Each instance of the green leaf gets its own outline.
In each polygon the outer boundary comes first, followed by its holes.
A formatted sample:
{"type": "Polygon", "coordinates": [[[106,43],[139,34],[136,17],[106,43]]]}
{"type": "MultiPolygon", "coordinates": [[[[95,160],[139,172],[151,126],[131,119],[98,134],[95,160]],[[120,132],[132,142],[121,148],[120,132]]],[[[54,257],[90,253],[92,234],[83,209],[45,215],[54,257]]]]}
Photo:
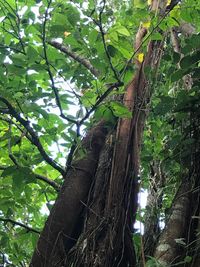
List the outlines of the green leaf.
{"type": "Polygon", "coordinates": [[[80,14],[77,9],[72,6],[70,6],[66,13],[68,19],[70,23],[74,26],[76,25],[79,20],[80,22],[80,14]]]}
{"type": "Polygon", "coordinates": [[[87,90],[87,91],[83,93],[85,94],[81,97],[83,105],[86,107],[90,107],[94,105],[96,103],[97,95],[92,91],[94,90],[87,90]]]}
{"type": "Polygon", "coordinates": [[[163,39],[163,36],[158,32],[156,32],[152,34],[150,38],[152,39],[150,40],[158,40],[158,41],[163,39]]]}
{"type": "Polygon", "coordinates": [[[118,102],[110,102],[110,108],[112,109],[113,113],[116,117],[125,118],[132,118],[132,113],[128,110],[129,109],[120,103],[118,102]]]}
{"type": "Polygon", "coordinates": [[[184,259],[185,264],[186,263],[188,263],[192,262],[192,259],[194,259],[190,256],[186,256],[184,259]]]}
{"type": "Polygon", "coordinates": [[[171,81],[174,82],[175,82],[181,79],[185,74],[183,73],[186,73],[182,70],[179,70],[175,72],[171,75],[171,81]]]}
{"type": "Polygon", "coordinates": [[[119,52],[125,57],[123,58],[130,59],[133,53],[131,52],[133,51],[130,51],[125,48],[117,46],[118,47],[116,47],[119,52]]]}
{"type": "Polygon", "coordinates": [[[104,119],[109,122],[114,123],[115,120],[113,112],[109,106],[105,105],[101,105],[96,109],[95,113],[95,117],[97,121],[102,120],[100,119],[104,119]]]}
{"type": "Polygon", "coordinates": [[[126,27],[125,27],[121,25],[118,25],[114,27],[115,32],[116,31],[121,35],[126,36],[130,36],[130,34],[126,27]]]}
{"type": "Polygon", "coordinates": [[[111,57],[114,57],[116,55],[116,51],[117,51],[115,47],[111,45],[107,45],[109,46],[107,48],[109,53],[111,57]]]}
{"type": "Polygon", "coordinates": [[[180,57],[180,53],[178,53],[174,52],[173,55],[173,59],[175,64],[176,64],[180,61],[181,55],[180,57]]]}
{"type": "Polygon", "coordinates": [[[33,62],[36,61],[38,54],[37,50],[32,46],[28,46],[27,51],[27,57],[28,55],[29,62],[33,62]]]}
{"type": "Polygon", "coordinates": [[[198,52],[192,55],[188,55],[182,58],[182,60],[180,62],[180,67],[183,69],[190,69],[188,68],[192,67],[193,64],[197,63],[200,59],[200,52],[198,52]]]}
{"type": "Polygon", "coordinates": [[[58,26],[59,25],[63,27],[67,27],[67,16],[59,13],[57,13],[54,15],[54,19],[55,23],[54,26],[57,25],[58,26]]]}

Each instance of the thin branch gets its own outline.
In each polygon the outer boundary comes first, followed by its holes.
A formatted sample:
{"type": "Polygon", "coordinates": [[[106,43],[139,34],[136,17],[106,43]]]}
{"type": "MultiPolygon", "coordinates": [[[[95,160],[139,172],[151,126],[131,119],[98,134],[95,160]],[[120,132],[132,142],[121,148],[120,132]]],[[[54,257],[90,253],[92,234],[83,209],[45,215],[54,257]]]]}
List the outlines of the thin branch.
{"type": "MultiPolygon", "coordinates": [[[[80,104],[81,99],[80,101],[81,96],[77,93],[75,91],[70,84],[62,74],[61,71],[58,70],[53,64],[49,62],[50,66],[56,71],[59,77],[63,79],[63,81],[67,84],[70,89],[70,90],[65,89],[67,90],[65,91],[71,93],[69,94],[74,94],[74,95],[78,100],[80,104]]],[[[44,59],[43,56],[42,58],[44,59]]]]}
{"type": "Polygon", "coordinates": [[[19,166],[16,159],[13,154],[12,151],[11,143],[12,131],[12,124],[13,123],[9,122],[9,127],[8,132],[9,130],[8,146],[8,153],[9,157],[12,161],[14,164],[14,165],[19,166]]]}
{"type": "Polygon", "coordinates": [[[14,108],[4,97],[0,96],[0,101],[1,101],[8,107],[10,114],[11,115],[19,122],[21,123],[30,135],[31,137],[31,139],[29,139],[38,149],[44,160],[63,175],[65,174],[65,172],[63,168],[59,166],[57,162],[56,162],[50,157],[48,155],[44,149],[41,143],[37,134],[32,128],[30,125],[28,120],[23,119],[20,115],[14,108]]]}
{"type": "MultiPolygon", "coordinates": [[[[37,179],[39,179],[46,182],[47,183],[53,187],[54,187],[54,188],[58,193],[60,189],[60,186],[55,182],[44,176],[37,174],[34,173],[37,179]]],[[[29,140],[31,139],[27,137],[26,133],[24,133],[24,130],[20,128],[17,124],[10,119],[5,119],[0,117],[1,120],[2,118],[2,120],[7,122],[7,124],[8,122],[10,126],[12,124],[14,125],[19,129],[23,136],[26,136],[29,140]]],[[[14,157],[14,161],[11,157],[11,159],[14,163],[16,166],[20,167],[20,166],[17,162],[15,158],[14,157]]],[[[4,170],[8,168],[10,166],[0,166],[0,170],[4,170]]],[[[9,156],[10,158],[10,154],[9,152],[9,156]]],[[[21,136],[20,139],[22,138],[21,136]]],[[[26,129],[25,130],[26,132],[26,129]]]]}
{"type": "Polygon", "coordinates": [[[10,223],[14,225],[15,226],[19,226],[27,230],[27,232],[33,232],[39,234],[40,234],[40,231],[37,230],[30,227],[29,226],[19,222],[13,220],[8,218],[0,218],[0,221],[2,221],[6,223],[10,223]]]}
{"type": "MultiPolygon", "coordinates": [[[[59,184],[58,184],[54,181],[42,175],[38,174],[37,174],[33,172],[34,176],[35,174],[36,179],[43,181],[51,186],[58,192],[60,191],[60,187],[59,184]]],[[[4,171],[5,170],[13,166],[8,166],[0,165],[0,170],[4,171]]]]}
{"type": "Polygon", "coordinates": [[[105,33],[103,27],[102,20],[102,16],[105,8],[106,2],[106,0],[103,0],[103,5],[99,13],[99,20],[97,20],[91,17],[91,18],[93,21],[99,28],[101,35],[102,39],[105,52],[108,59],[109,63],[110,66],[112,71],[113,71],[115,77],[118,82],[121,83],[121,81],[116,69],[114,67],[112,63],[112,61],[111,57],[107,48],[105,37],[105,33]]]}
{"type": "Polygon", "coordinates": [[[48,41],[48,45],[49,44],[55,48],[66,54],[82,65],[90,71],[95,77],[99,77],[99,71],[92,65],[90,61],[74,52],[68,47],[54,40],[52,40],[48,41]]]}
{"type": "MultiPolygon", "coordinates": [[[[7,1],[1,1],[1,5],[2,4],[4,8],[2,9],[5,15],[9,21],[11,26],[13,30],[17,35],[17,40],[18,38],[19,42],[21,45],[23,51],[25,54],[25,50],[24,45],[22,39],[20,35],[20,18],[18,14],[18,10],[13,8],[12,7],[7,1]],[[4,10],[5,9],[8,11],[6,12],[12,12],[12,13],[16,18],[16,20],[14,20],[15,26],[13,25],[12,21],[7,15],[4,10]],[[15,28],[16,25],[17,31],[15,28]],[[7,3],[7,7],[6,5],[7,3]],[[10,7],[10,11],[9,10],[10,7]]],[[[6,29],[3,30],[7,31],[6,29]]],[[[10,33],[9,30],[8,33],[10,33]]],[[[17,6],[16,7],[17,9],[17,6]]]]}
{"type": "Polygon", "coordinates": [[[7,49],[9,49],[17,53],[20,53],[25,55],[26,54],[22,51],[16,48],[9,46],[0,44],[0,48],[7,49]]]}
{"type": "Polygon", "coordinates": [[[180,2],[182,1],[180,0],[172,0],[168,6],[167,5],[166,11],[170,11],[180,2]]]}
{"type": "Polygon", "coordinates": [[[2,167],[0,164],[0,170],[5,170],[9,167],[7,166],[2,165],[2,167]]]}
{"type": "Polygon", "coordinates": [[[71,147],[71,148],[67,157],[66,166],[66,174],[71,167],[71,164],[73,159],[73,155],[75,151],[76,147],[77,149],[77,143],[75,139],[71,147]]]}
{"type": "Polygon", "coordinates": [[[38,179],[45,182],[51,186],[58,192],[60,191],[60,187],[55,181],[51,180],[48,178],[42,175],[36,174],[34,173],[37,179],[38,179]]]}
{"type": "Polygon", "coordinates": [[[97,101],[93,106],[86,114],[79,122],[79,125],[81,125],[90,115],[98,106],[98,105],[102,103],[102,102],[110,93],[114,88],[117,88],[122,86],[125,84],[122,82],[119,82],[115,83],[108,87],[108,89],[101,95],[97,101]]]}
{"type": "Polygon", "coordinates": [[[43,45],[44,57],[46,62],[47,68],[47,72],[48,72],[51,83],[52,89],[54,93],[56,101],[56,103],[60,111],[60,115],[61,117],[69,122],[76,124],[78,123],[74,120],[68,117],[63,113],[62,106],[60,100],[58,91],[55,85],[55,84],[52,72],[51,71],[51,67],[48,58],[47,53],[46,36],[46,26],[48,15],[49,10],[52,0],[49,0],[48,5],[46,9],[44,18],[43,27],[42,41],[43,45]]]}

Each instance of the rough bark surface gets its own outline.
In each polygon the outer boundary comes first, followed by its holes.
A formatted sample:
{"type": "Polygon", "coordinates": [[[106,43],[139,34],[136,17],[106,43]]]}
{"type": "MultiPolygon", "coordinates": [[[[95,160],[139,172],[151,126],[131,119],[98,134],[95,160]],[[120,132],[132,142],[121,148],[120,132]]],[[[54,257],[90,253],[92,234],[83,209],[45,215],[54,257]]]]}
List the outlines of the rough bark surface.
{"type": "Polygon", "coordinates": [[[165,176],[162,170],[161,163],[160,161],[153,161],[151,165],[151,174],[149,190],[147,200],[146,210],[146,214],[144,220],[144,233],[143,237],[144,255],[147,256],[153,256],[156,244],[157,244],[158,237],[160,233],[159,221],[160,215],[160,211],[162,207],[163,193],[163,188],[165,185],[165,176]]]}
{"type": "MultiPolygon", "coordinates": [[[[151,88],[145,74],[146,67],[156,70],[159,65],[160,59],[162,54],[163,42],[157,41],[150,41],[147,50],[145,60],[141,63],[137,62],[137,69],[133,79],[127,87],[124,99],[124,105],[128,107],[133,114],[133,118],[123,118],[118,121],[116,133],[106,139],[106,144],[104,145],[105,138],[107,130],[103,121],[90,132],[83,142],[88,151],[86,157],[74,163],[68,173],[63,186],[44,228],[39,240],[32,259],[31,266],[37,267],[44,266],[82,266],[86,267],[135,266],[136,259],[132,242],[132,230],[137,207],[137,203],[138,183],[137,179],[139,170],[139,155],[144,125],[146,117],[146,111],[152,92],[151,88]],[[84,222],[84,229],[78,240],[74,240],[81,234],[77,232],[77,227],[83,215],[84,207],[86,215],[84,222]],[[108,141],[114,137],[114,142],[108,141]]],[[[147,31],[143,27],[139,29],[137,37],[141,38],[138,43],[141,45],[142,39],[147,31]]],[[[153,3],[157,3],[156,9],[166,1],[153,0],[153,3]]],[[[164,3],[163,13],[166,6],[164,3]]]]}
{"type": "Polygon", "coordinates": [[[159,242],[156,248],[154,256],[163,266],[171,266],[171,264],[175,263],[181,259],[183,255],[183,248],[180,244],[181,240],[185,240],[186,238],[187,229],[188,225],[188,221],[187,221],[190,209],[190,199],[191,185],[188,180],[184,180],[181,185],[176,195],[171,208],[171,214],[165,228],[162,233],[160,237],[159,242]]]}
{"type": "Polygon", "coordinates": [[[73,162],[73,165],[68,172],[63,185],[53,208],[52,209],[44,228],[41,234],[30,265],[35,267],[54,266],[61,266],[63,265],[67,250],[69,250],[74,243],[76,236],[76,227],[82,211],[83,211],[84,207],[83,203],[87,201],[88,192],[97,167],[99,156],[101,149],[104,144],[105,138],[107,131],[107,127],[105,126],[105,122],[101,121],[96,127],[95,126],[83,140],[83,146],[87,151],[85,158],[73,162]]]}
{"type": "Polygon", "coordinates": [[[146,110],[151,94],[149,85],[144,73],[145,66],[150,66],[154,68],[159,64],[162,48],[162,42],[150,42],[145,60],[139,67],[132,81],[128,86],[124,98],[124,103],[133,113],[133,119],[120,119],[118,123],[116,134],[113,144],[106,161],[111,163],[111,168],[103,169],[103,174],[100,165],[96,174],[94,188],[94,194],[88,204],[88,211],[86,220],[84,230],[75,247],[71,251],[66,260],[66,266],[73,262],[73,266],[103,266],[107,267],[112,266],[135,266],[135,259],[134,248],[132,242],[132,234],[134,219],[137,207],[137,202],[138,184],[137,179],[139,168],[139,154],[144,124],[146,116],[146,110]]]}

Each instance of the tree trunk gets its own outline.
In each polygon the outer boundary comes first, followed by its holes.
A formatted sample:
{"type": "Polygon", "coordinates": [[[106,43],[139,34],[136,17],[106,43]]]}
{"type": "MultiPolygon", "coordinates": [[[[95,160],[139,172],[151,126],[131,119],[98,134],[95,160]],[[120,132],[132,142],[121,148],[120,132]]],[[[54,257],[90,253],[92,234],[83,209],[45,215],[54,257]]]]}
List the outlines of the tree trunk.
{"type": "MultiPolygon", "coordinates": [[[[83,147],[87,150],[87,154],[83,159],[73,162],[73,167],[68,171],[67,176],[57,199],[43,230],[41,234],[30,265],[35,267],[44,266],[70,266],[71,262],[74,266],[103,266],[107,267],[114,266],[135,266],[136,261],[132,239],[132,232],[137,206],[139,160],[140,148],[146,116],[146,112],[150,99],[152,93],[152,89],[145,74],[147,66],[156,73],[162,55],[163,41],[150,41],[147,48],[147,52],[143,63],[136,62],[137,69],[133,79],[126,88],[126,92],[124,98],[124,104],[133,114],[133,118],[127,118],[119,119],[116,132],[110,134],[105,138],[108,131],[104,121],[101,122],[91,130],[83,141],[83,147]],[[84,218],[84,229],[82,229],[83,216],[84,218]],[[85,207],[85,214],[82,213],[85,207]]],[[[141,26],[136,36],[136,51],[139,51],[142,44],[142,40],[148,30],[141,26]]],[[[153,7],[155,4],[157,11],[159,4],[163,6],[164,0],[162,1],[153,1],[153,7]]],[[[166,8],[166,3],[162,10],[163,15],[166,8]]]]}
{"type": "Polygon", "coordinates": [[[144,221],[144,232],[143,239],[144,253],[145,257],[149,256],[153,256],[155,248],[156,247],[158,238],[160,234],[161,229],[160,231],[159,221],[161,213],[162,204],[163,198],[163,189],[165,185],[166,181],[166,179],[165,175],[162,170],[161,163],[161,161],[155,160],[150,164],[151,169],[150,176],[150,182],[148,193],[146,209],[144,221]]]}
{"type": "Polygon", "coordinates": [[[68,172],[61,190],[53,207],[43,230],[41,234],[30,265],[35,267],[44,266],[62,266],[67,252],[74,244],[77,232],[77,226],[80,222],[81,213],[84,207],[83,203],[87,201],[87,197],[96,169],[98,162],[100,151],[104,144],[106,134],[108,129],[104,121],[102,121],[93,128],[83,140],[83,146],[87,151],[86,156],[82,159],[73,162],[72,168],[68,172]]]}
{"type": "Polygon", "coordinates": [[[157,246],[155,252],[154,257],[164,266],[171,266],[171,264],[177,262],[182,258],[183,254],[183,248],[180,244],[185,241],[188,224],[187,219],[188,219],[189,211],[190,198],[191,186],[187,178],[182,183],[175,197],[173,204],[171,208],[171,214],[166,226],[161,235],[157,246]]]}

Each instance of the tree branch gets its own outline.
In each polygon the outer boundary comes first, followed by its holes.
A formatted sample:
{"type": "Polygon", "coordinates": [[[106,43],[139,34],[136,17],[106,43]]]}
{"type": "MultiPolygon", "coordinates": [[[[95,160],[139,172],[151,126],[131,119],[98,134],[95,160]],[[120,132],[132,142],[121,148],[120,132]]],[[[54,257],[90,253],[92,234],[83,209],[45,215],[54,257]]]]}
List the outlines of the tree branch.
{"type": "Polygon", "coordinates": [[[12,115],[17,121],[21,123],[30,135],[32,137],[28,139],[38,148],[38,149],[41,155],[45,161],[49,164],[55,169],[58,170],[63,176],[65,173],[65,172],[63,168],[59,166],[60,165],[56,162],[50,157],[48,155],[44,149],[38,137],[36,132],[34,131],[30,125],[28,120],[23,119],[20,115],[13,107],[4,97],[0,96],[0,101],[1,101],[6,105],[9,110],[10,115],[12,115]]]}
{"type": "Polygon", "coordinates": [[[125,84],[122,82],[119,82],[115,83],[109,86],[107,90],[100,96],[96,102],[92,107],[80,121],[79,124],[80,125],[85,121],[98,106],[110,93],[114,88],[117,88],[122,86],[125,84]]]}
{"type": "Polygon", "coordinates": [[[99,28],[102,38],[104,49],[109,62],[110,67],[113,72],[116,79],[120,84],[121,82],[121,81],[116,69],[114,67],[112,63],[112,61],[111,57],[107,48],[105,37],[105,34],[102,23],[102,16],[105,8],[106,2],[106,0],[103,0],[103,5],[100,11],[99,16],[99,21],[95,20],[94,18],[93,21],[99,28]]]}
{"type": "Polygon", "coordinates": [[[100,73],[90,62],[90,61],[81,56],[74,52],[68,47],[64,45],[63,45],[58,42],[54,40],[52,40],[48,41],[48,45],[49,44],[55,48],[66,54],[82,65],[86,68],[96,77],[98,77],[100,73]]]}
{"type": "Polygon", "coordinates": [[[55,181],[51,180],[48,178],[42,175],[36,174],[34,173],[37,179],[38,179],[45,182],[50,185],[58,192],[60,191],[60,187],[55,181]]]}
{"type": "MultiPolygon", "coordinates": [[[[60,187],[59,184],[52,180],[42,175],[38,174],[37,174],[33,172],[34,176],[35,174],[36,179],[43,181],[51,186],[58,192],[60,191],[60,187]]],[[[13,166],[8,166],[0,165],[0,170],[3,171],[10,167],[11,167],[13,166]]]]}
{"type": "Polygon", "coordinates": [[[46,36],[46,26],[49,9],[52,1],[53,0],[49,0],[48,5],[45,12],[43,26],[42,35],[42,39],[44,54],[44,58],[46,62],[47,68],[47,72],[48,72],[51,83],[52,89],[54,93],[56,101],[56,103],[60,111],[60,116],[64,119],[72,123],[76,124],[78,123],[74,120],[66,116],[63,112],[62,107],[59,96],[58,89],[56,88],[52,72],[51,71],[51,67],[48,58],[47,53],[46,36]]]}
{"type": "Polygon", "coordinates": [[[0,221],[2,221],[6,223],[10,223],[14,225],[15,226],[19,226],[27,230],[27,232],[33,232],[39,234],[40,234],[40,231],[37,230],[30,227],[29,226],[19,222],[13,220],[8,218],[0,218],[0,221]]]}

